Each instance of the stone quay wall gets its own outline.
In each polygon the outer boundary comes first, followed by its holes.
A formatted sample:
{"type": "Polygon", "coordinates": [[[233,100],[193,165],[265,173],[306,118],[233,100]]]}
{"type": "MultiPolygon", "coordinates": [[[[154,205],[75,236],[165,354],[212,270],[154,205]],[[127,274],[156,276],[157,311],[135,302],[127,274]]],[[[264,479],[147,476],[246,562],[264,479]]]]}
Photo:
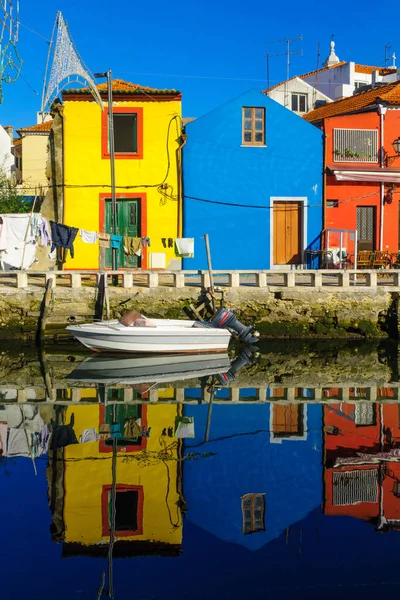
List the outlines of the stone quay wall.
{"type": "MultiPolygon", "coordinates": [[[[240,320],[247,324],[255,324],[262,338],[399,338],[399,271],[297,271],[281,272],[269,271],[265,272],[214,272],[214,284],[219,288],[224,305],[233,309],[240,320]]],[[[34,339],[43,302],[46,281],[52,280],[53,287],[45,336],[54,339],[66,337],[65,326],[71,323],[83,323],[98,318],[99,284],[102,273],[96,272],[28,272],[0,273],[0,339],[16,337],[30,341],[34,339]]],[[[132,273],[107,273],[110,316],[117,319],[129,309],[136,309],[150,317],[185,318],[184,308],[197,301],[202,288],[210,286],[208,273],[204,272],[170,272],[139,271],[132,273]]]]}

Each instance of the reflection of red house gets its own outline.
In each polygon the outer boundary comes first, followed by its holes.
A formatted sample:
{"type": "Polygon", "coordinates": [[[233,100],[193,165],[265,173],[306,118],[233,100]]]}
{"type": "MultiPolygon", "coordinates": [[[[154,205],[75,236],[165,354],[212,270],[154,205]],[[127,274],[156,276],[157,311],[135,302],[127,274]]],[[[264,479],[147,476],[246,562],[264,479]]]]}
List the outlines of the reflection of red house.
{"type": "Polygon", "coordinates": [[[400,414],[399,405],[390,403],[386,405],[361,401],[354,404],[334,404],[324,406],[325,467],[324,472],[325,494],[324,513],[328,515],[350,516],[374,522],[377,528],[400,527],[400,414]]]}
{"type": "MultiPolygon", "coordinates": [[[[374,88],[323,106],[305,115],[305,119],[322,128],[325,134],[325,164],[326,180],[325,201],[326,205],[324,229],[335,228],[358,231],[358,250],[387,250],[395,253],[400,249],[399,232],[399,207],[400,193],[395,189],[400,183],[400,158],[394,158],[395,154],[392,144],[400,135],[400,82],[397,81],[388,85],[374,88]]],[[[343,246],[348,255],[354,253],[354,235],[346,234],[343,239],[343,246]]],[[[329,243],[330,248],[339,246],[339,236],[332,232],[329,243]]]]}

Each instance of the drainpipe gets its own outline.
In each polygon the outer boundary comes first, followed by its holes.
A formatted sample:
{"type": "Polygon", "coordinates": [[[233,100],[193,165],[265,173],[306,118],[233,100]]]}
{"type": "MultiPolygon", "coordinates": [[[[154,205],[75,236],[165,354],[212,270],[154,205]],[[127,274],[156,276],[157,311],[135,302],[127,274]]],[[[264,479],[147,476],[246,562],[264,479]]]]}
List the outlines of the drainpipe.
{"type": "MultiPolygon", "coordinates": [[[[379,156],[380,166],[383,170],[384,166],[385,168],[384,161],[385,152],[384,147],[384,123],[387,107],[380,103],[378,103],[378,112],[380,120],[379,127],[380,125],[380,149],[379,156]]],[[[383,242],[384,220],[384,184],[382,181],[380,184],[380,225],[379,244],[379,248],[381,252],[383,249],[383,242]]]]}

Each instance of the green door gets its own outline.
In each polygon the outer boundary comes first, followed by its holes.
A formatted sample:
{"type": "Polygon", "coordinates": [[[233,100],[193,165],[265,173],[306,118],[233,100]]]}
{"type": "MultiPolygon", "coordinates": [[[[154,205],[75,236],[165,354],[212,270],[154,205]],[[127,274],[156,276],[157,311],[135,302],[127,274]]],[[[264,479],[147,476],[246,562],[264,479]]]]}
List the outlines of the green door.
{"type": "MultiPolygon", "coordinates": [[[[132,237],[141,237],[140,226],[140,199],[129,199],[117,198],[117,235],[132,237]]],[[[141,264],[141,258],[135,255],[129,256],[124,254],[123,244],[117,252],[117,268],[138,268],[141,264]]],[[[105,222],[105,232],[112,234],[112,207],[111,200],[106,199],[105,222]]],[[[106,248],[105,251],[105,264],[106,268],[112,268],[112,258],[111,249],[106,248]]]]}

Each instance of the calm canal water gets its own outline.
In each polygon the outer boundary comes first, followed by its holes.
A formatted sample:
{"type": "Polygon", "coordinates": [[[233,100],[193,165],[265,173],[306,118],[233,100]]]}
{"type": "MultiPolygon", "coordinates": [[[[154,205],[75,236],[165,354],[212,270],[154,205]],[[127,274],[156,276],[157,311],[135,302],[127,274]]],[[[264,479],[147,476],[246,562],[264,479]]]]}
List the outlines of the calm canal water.
{"type": "Polygon", "coordinates": [[[384,343],[260,343],[257,355],[242,347],[228,356],[162,360],[122,357],[91,357],[78,346],[55,345],[44,353],[9,343],[0,348],[0,414],[1,600],[139,599],[261,598],[364,599],[399,593],[400,495],[400,423],[398,346],[384,343]]]}

